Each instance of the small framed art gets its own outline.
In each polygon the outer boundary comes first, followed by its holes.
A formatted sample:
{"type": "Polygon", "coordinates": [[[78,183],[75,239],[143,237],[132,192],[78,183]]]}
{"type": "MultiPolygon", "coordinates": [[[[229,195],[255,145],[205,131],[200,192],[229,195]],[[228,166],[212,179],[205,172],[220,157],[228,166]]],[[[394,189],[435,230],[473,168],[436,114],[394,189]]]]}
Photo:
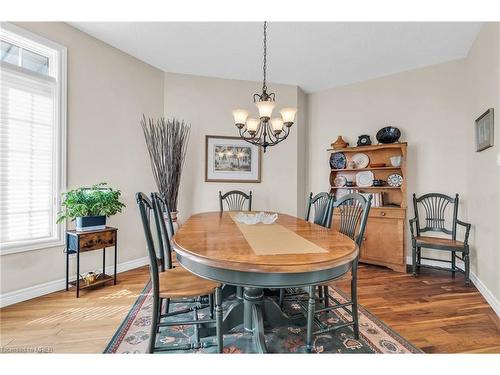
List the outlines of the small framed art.
{"type": "Polygon", "coordinates": [[[476,152],[482,151],[494,145],[494,109],[490,108],[484,113],[475,121],[476,145],[476,152]]]}
{"type": "Polygon", "coordinates": [[[253,145],[237,137],[206,135],[205,176],[205,182],[240,182],[257,183],[261,182],[261,150],[259,146],[253,145]]]}

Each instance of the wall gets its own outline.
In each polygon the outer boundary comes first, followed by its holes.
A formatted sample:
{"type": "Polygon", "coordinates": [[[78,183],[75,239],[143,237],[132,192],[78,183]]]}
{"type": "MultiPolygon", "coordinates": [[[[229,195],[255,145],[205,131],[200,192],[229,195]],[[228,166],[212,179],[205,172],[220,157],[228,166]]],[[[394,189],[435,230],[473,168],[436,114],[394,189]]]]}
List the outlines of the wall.
{"type": "MultiPolygon", "coordinates": [[[[465,203],[467,199],[467,186],[464,172],[467,156],[464,150],[467,146],[470,125],[466,120],[466,99],[464,89],[464,61],[457,61],[368,81],[361,83],[316,93],[309,95],[309,123],[310,127],[309,142],[309,170],[308,179],[311,192],[323,191],[329,188],[329,171],[328,154],[325,150],[340,134],[352,145],[356,145],[357,137],[362,134],[370,134],[373,143],[377,143],[375,136],[377,131],[384,126],[391,125],[397,126],[402,132],[401,141],[408,141],[407,180],[409,208],[411,193],[420,194],[431,191],[440,191],[451,195],[458,192],[465,203]]],[[[412,210],[408,209],[408,216],[412,215],[412,210]]]]}
{"type": "MultiPolygon", "coordinates": [[[[450,62],[315,93],[309,95],[308,109],[309,143],[308,181],[309,190],[316,192],[327,190],[329,186],[328,146],[340,134],[352,145],[356,144],[358,135],[369,134],[374,143],[377,130],[388,125],[395,125],[402,130],[402,141],[408,141],[408,204],[412,193],[421,194],[427,192],[438,191],[451,195],[459,192],[461,199],[459,217],[474,224],[471,236],[471,267],[476,285],[484,284],[483,294],[494,296],[490,301],[497,309],[500,298],[500,287],[497,270],[500,265],[499,256],[500,169],[494,164],[500,145],[498,125],[500,78],[500,55],[499,23],[485,25],[467,58],[463,60],[450,62]],[[497,118],[496,146],[477,154],[474,148],[474,120],[489,107],[495,107],[497,118]]],[[[411,255],[410,244],[407,240],[407,253],[411,255]]],[[[414,214],[409,204],[408,217],[414,214]]],[[[444,256],[434,252],[433,257],[444,256]]]]}
{"type": "Polygon", "coordinates": [[[491,23],[485,25],[482,29],[466,60],[467,82],[465,91],[469,94],[467,120],[468,126],[466,155],[467,159],[467,188],[469,192],[470,201],[468,206],[469,212],[469,218],[474,227],[472,233],[472,269],[481,281],[500,302],[500,282],[498,271],[500,263],[500,164],[500,139],[500,23],[491,23]],[[489,108],[495,108],[495,135],[494,146],[481,152],[475,152],[474,137],[474,120],[489,108]]]}
{"type": "MultiPolygon", "coordinates": [[[[134,196],[135,192],[141,190],[149,191],[155,189],[149,166],[149,162],[139,122],[142,112],[159,117],[163,111],[163,72],[158,70],[63,23],[18,23],[17,25],[61,44],[67,47],[68,56],[67,185],[68,189],[104,181],[114,187],[122,190],[123,200],[127,206],[123,212],[109,219],[109,225],[118,227],[119,251],[118,261],[124,263],[145,257],[146,253],[134,196]]],[[[42,284],[47,285],[48,291],[61,285],[61,281],[65,276],[65,258],[60,247],[1,256],[1,294],[5,297],[6,293],[42,284]]],[[[101,252],[82,255],[82,273],[101,266],[101,252]]],[[[111,253],[106,261],[111,265],[111,253]]]]}
{"type": "MultiPolygon", "coordinates": [[[[165,116],[179,118],[191,124],[191,135],[180,187],[179,206],[181,222],[195,212],[219,210],[218,192],[236,189],[244,191],[252,190],[253,194],[252,209],[257,210],[273,210],[295,215],[297,211],[297,199],[298,129],[303,125],[299,123],[295,124],[288,139],[275,147],[269,147],[266,153],[262,155],[262,183],[235,183],[205,182],[205,135],[237,136],[238,132],[233,120],[232,109],[244,107],[252,111],[254,118],[258,113],[252,99],[253,94],[261,91],[261,83],[255,82],[231,80],[178,74],[165,73],[165,116]]],[[[277,109],[285,107],[297,107],[297,86],[269,84],[269,90],[276,93],[277,109]]]]}

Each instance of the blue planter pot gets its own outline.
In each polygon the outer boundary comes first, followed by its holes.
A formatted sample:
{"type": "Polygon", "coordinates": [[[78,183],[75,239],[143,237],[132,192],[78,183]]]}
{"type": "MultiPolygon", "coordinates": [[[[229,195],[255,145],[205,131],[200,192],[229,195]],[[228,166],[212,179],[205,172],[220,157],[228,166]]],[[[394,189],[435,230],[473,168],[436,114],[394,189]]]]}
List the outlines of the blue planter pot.
{"type": "Polygon", "coordinates": [[[105,229],[106,225],[106,216],[89,216],[85,217],[77,217],[76,220],[76,230],[79,231],[89,231],[96,230],[105,229]]]}

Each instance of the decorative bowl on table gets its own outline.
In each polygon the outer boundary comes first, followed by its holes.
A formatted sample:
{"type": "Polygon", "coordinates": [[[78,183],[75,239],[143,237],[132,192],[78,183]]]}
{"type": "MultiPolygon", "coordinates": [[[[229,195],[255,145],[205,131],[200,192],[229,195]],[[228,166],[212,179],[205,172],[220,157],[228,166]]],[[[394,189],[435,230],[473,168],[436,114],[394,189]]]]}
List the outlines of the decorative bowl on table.
{"type": "Polygon", "coordinates": [[[395,127],[390,126],[382,128],[378,131],[376,135],[376,139],[381,143],[386,144],[394,143],[398,141],[401,136],[401,133],[399,129],[395,127]]]}
{"type": "Polygon", "coordinates": [[[248,225],[252,225],[260,223],[267,224],[271,224],[275,222],[278,218],[278,213],[265,213],[267,212],[249,213],[240,212],[233,218],[237,221],[248,225]]]}

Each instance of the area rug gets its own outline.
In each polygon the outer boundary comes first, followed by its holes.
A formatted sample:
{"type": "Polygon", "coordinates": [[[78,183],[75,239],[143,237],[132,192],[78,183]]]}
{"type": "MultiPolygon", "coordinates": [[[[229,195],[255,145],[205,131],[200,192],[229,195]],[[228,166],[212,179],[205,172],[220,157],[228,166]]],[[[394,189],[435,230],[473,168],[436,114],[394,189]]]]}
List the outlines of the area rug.
{"type": "MultiPolygon", "coordinates": [[[[423,353],[361,306],[359,306],[360,339],[355,341],[351,327],[344,327],[332,332],[316,335],[313,344],[315,353],[391,353],[398,354],[423,353]]],[[[152,285],[148,284],[137,300],[134,305],[106,348],[103,353],[115,353],[119,354],[134,353],[146,353],[149,339],[151,321],[152,297],[150,293],[152,285]]],[[[265,335],[266,347],[270,353],[306,353],[305,342],[306,330],[303,319],[298,319],[301,323],[296,323],[292,319],[288,326],[278,327],[265,327],[265,335]]],[[[245,332],[242,326],[237,326],[224,336],[224,353],[254,353],[254,346],[251,333],[245,332]]],[[[188,343],[193,340],[194,328],[190,326],[174,326],[167,328],[163,328],[157,339],[157,346],[188,343]]],[[[330,324],[342,323],[350,320],[349,314],[341,309],[337,309],[332,312],[321,314],[319,319],[330,324]]],[[[284,310],[288,315],[295,316],[301,313],[301,308],[297,303],[285,302],[284,310]]],[[[330,286],[330,296],[340,302],[346,302],[345,295],[341,290],[330,286]]],[[[216,353],[216,346],[187,351],[189,353],[216,353]]],[[[235,297],[229,297],[223,304],[224,311],[233,302],[235,297]]],[[[199,317],[203,318],[208,313],[208,309],[200,310],[199,317]]],[[[175,310],[184,308],[190,304],[175,304],[175,310]]],[[[202,341],[213,342],[215,337],[204,337],[202,341]]],[[[161,353],[181,353],[184,351],[169,351],[161,353]]]]}

